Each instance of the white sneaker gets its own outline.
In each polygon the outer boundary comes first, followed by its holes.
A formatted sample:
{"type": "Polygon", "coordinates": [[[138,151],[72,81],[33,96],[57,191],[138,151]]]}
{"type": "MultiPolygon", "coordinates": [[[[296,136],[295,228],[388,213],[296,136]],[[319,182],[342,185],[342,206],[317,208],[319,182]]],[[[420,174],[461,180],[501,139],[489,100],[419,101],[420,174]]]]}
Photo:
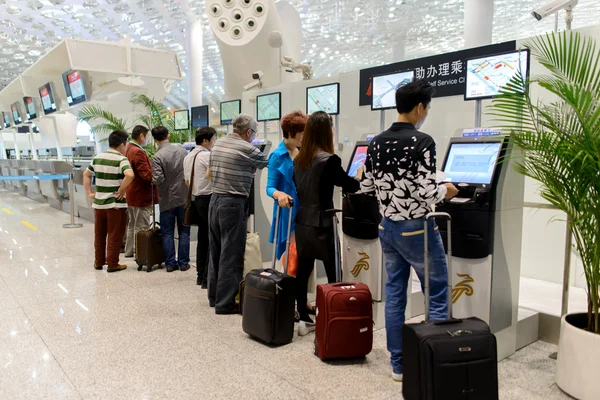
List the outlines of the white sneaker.
{"type": "Polygon", "coordinates": [[[401,372],[400,374],[392,372],[392,377],[394,381],[399,382],[403,382],[403,375],[401,372]]]}
{"type": "Polygon", "coordinates": [[[315,331],[315,323],[312,323],[304,321],[300,321],[298,324],[298,336],[304,336],[310,333],[311,332],[315,331]]]}

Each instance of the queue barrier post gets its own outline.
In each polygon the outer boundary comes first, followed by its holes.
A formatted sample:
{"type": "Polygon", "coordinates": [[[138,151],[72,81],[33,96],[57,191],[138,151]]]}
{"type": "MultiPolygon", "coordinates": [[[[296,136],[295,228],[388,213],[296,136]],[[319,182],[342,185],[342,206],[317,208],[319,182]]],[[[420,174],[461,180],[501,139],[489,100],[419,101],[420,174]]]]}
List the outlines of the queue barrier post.
{"type": "Polygon", "coordinates": [[[69,191],[70,219],[70,223],[66,224],[63,224],[63,228],[69,229],[76,228],[80,228],[84,225],[80,223],[75,223],[75,201],[74,190],[73,175],[72,171],[69,175],[69,180],[68,187],[69,191]]]}

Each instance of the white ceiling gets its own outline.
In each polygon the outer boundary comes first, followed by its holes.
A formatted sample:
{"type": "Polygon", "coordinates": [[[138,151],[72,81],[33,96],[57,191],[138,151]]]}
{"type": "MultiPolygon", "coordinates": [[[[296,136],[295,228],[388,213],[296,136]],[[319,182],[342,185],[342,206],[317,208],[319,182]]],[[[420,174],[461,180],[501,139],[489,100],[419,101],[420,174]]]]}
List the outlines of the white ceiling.
{"type": "MultiPolygon", "coordinates": [[[[222,66],[218,49],[207,22],[204,0],[0,0],[0,88],[2,88],[63,38],[72,38],[116,41],[128,36],[136,43],[143,46],[170,49],[179,55],[182,65],[186,67],[185,38],[186,14],[190,14],[204,22],[204,60],[203,79],[205,87],[204,101],[216,110],[223,94],[222,66]]],[[[414,58],[457,50],[463,47],[463,0],[287,0],[298,9],[303,22],[304,44],[302,50],[303,62],[312,61],[316,78],[395,61],[393,49],[405,40],[405,58],[414,58]]],[[[496,42],[531,36],[553,30],[553,17],[537,23],[529,13],[532,9],[549,0],[495,0],[493,39],[496,42]]],[[[598,24],[600,17],[600,0],[581,0],[574,13],[574,28],[598,24]]],[[[165,103],[175,108],[187,107],[187,94],[185,80],[175,84],[165,103]]],[[[562,17],[559,26],[564,29],[562,17]]]]}

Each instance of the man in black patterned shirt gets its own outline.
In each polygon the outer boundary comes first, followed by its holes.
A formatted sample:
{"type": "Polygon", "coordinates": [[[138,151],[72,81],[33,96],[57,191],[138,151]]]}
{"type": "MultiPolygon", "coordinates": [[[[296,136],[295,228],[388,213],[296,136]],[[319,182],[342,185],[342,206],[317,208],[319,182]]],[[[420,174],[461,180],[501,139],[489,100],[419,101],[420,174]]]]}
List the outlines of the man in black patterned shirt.
{"type": "MultiPolygon", "coordinates": [[[[396,107],[399,114],[398,121],[388,130],[375,137],[369,146],[361,186],[364,193],[375,193],[378,199],[382,220],[379,232],[380,240],[385,257],[387,274],[385,315],[386,319],[387,347],[390,352],[394,380],[403,381],[402,329],[405,319],[407,292],[410,287],[410,268],[414,268],[423,286],[424,280],[424,217],[432,211],[432,204],[457,196],[458,190],[450,183],[438,185],[436,181],[436,147],[432,137],[418,130],[424,122],[430,109],[433,89],[426,80],[416,80],[396,90],[396,107]]],[[[447,288],[447,268],[444,248],[435,222],[431,220],[428,226],[430,258],[430,315],[432,320],[448,319],[447,288]]]]}

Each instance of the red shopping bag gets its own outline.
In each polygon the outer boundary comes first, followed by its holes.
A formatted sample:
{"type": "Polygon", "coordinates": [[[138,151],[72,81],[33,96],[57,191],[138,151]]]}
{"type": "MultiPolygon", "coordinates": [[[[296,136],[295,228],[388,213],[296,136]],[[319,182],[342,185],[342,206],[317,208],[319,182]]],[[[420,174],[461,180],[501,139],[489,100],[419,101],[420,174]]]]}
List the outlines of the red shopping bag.
{"type": "MultiPolygon", "coordinates": [[[[290,243],[289,252],[289,256],[290,256],[288,265],[287,274],[291,276],[296,277],[298,266],[298,258],[296,245],[295,241],[290,243]]],[[[286,265],[287,253],[283,253],[281,261],[282,261],[282,265],[286,265]]]]}

